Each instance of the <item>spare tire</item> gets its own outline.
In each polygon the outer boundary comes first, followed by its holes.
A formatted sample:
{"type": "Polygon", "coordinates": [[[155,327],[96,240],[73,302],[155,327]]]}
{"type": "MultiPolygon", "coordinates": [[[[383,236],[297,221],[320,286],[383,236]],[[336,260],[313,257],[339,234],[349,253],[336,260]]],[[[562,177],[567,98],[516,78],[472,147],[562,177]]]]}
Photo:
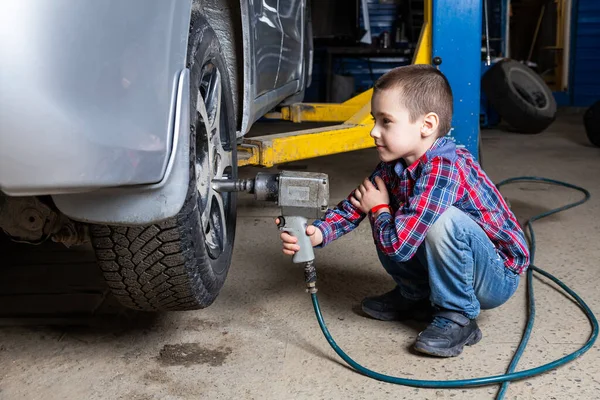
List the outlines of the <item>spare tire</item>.
{"type": "Polygon", "coordinates": [[[555,119],[557,108],[556,102],[550,89],[537,73],[528,67],[514,60],[504,59],[490,68],[484,75],[482,79],[482,89],[494,108],[511,129],[517,132],[531,134],[540,133],[550,125],[555,119]]]}
{"type": "Polygon", "coordinates": [[[600,147],[600,101],[598,101],[588,108],[584,114],[583,120],[585,128],[588,138],[592,144],[600,147]]]}

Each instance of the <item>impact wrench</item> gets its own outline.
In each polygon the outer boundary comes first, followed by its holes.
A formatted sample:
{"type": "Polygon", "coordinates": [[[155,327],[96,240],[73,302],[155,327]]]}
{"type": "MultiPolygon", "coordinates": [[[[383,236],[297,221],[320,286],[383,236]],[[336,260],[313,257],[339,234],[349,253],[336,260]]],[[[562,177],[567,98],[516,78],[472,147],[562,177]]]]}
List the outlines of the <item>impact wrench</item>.
{"type": "Polygon", "coordinates": [[[293,257],[293,263],[305,263],[305,280],[319,325],[325,337],[332,348],[341,358],[358,372],[371,378],[390,383],[422,388],[456,388],[480,386],[503,383],[496,399],[503,399],[510,382],[542,374],[572,361],[590,349],[598,337],[599,326],[596,317],[584,301],[571,289],[557,278],[533,264],[536,250],[535,234],[532,226],[533,222],[548,216],[582,204],[591,197],[586,189],[567,183],[541,177],[520,177],[508,179],[499,183],[496,187],[515,182],[530,182],[551,184],[571,188],[583,193],[585,197],[580,200],[535,216],[528,220],[525,226],[528,230],[531,248],[531,264],[527,273],[528,321],[519,346],[505,374],[500,375],[458,380],[423,380],[402,378],[381,374],[364,367],[348,356],[334,341],[325,324],[317,297],[315,259],[310,239],[306,234],[307,218],[317,219],[327,210],[329,197],[328,175],[317,173],[284,171],[275,174],[259,173],[254,179],[213,181],[213,188],[218,191],[237,192],[241,191],[254,194],[255,200],[271,201],[276,202],[281,208],[279,230],[287,232],[298,238],[300,249],[293,257]],[[589,320],[592,330],[589,338],[581,348],[561,358],[535,368],[515,372],[517,364],[524,351],[532,331],[535,317],[535,303],[533,291],[532,271],[544,276],[557,284],[576,301],[589,320]]]}
{"type": "Polygon", "coordinates": [[[276,202],[281,209],[278,226],[280,230],[288,233],[297,238],[300,249],[293,256],[293,263],[304,264],[305,281],[307,286],[307,291],[312,294],[316,294],[316,271],[314,263],[315,257],[313,248],[309,237],[306,233],[309,218],[313,220],[321,217],[328,208],[329,198],[329,190],[328,175],[321,173],[286,171],[278,173],[258,173],[254,179],[228,180],[212,180],[213,189],[220,192],[247,192],[254,195],[254,200],[276,202]]]}

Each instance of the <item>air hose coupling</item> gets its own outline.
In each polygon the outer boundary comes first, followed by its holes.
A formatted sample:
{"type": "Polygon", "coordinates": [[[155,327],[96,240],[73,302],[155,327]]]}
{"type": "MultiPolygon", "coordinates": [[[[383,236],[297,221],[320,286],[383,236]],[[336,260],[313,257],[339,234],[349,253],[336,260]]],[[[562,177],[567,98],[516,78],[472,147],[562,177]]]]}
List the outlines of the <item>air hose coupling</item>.
{"type": "Polygon", "coordinates": [[[310,260],[305,264],[304,273],[305,277],[306,289],[307,293],[313,294],[317,293],[316,283],[317,277],[316,272],[316,268],[314,264],[314,260],[310,260]]]}

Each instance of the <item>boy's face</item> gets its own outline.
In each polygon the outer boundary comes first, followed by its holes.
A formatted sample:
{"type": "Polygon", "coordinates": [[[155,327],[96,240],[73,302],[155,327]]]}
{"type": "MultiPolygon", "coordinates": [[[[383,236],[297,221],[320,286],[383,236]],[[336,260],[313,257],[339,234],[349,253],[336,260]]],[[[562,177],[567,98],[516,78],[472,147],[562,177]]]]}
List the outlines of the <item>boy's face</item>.
{"type": "Polygon", "coordinates": [[[424,124],[424,120],[422,117],[418,118],[414,122],[410,122],[408,110],[401,104],[400,97],[400,91],[397,89],[386,89],[373,94],[372,101],[372,108],[371,112],[375,120],[375,125],[372,130],[370,135],[374,138],[380,159],[385,162],[389,162],[403,158],[409,165],[421,157],[428,148],[428,143],[422,133],[422,128],[424,124]]]}
{"type": "Polygon", "coordinates": [[[430,135],[423,132],[425,122],[423,117],[418,117],[415,122],[410,122],[408,111],[401,103],[399,89],[386,89],[373,94],[371,101],[371,112],[375,120],[375,125],[371,131],[371,136],[375,141],[380,160],[386,162],[392,161],[403,158],[409,166],[421,157],[429,147],[430,143],[427,139],[430,135]]]}

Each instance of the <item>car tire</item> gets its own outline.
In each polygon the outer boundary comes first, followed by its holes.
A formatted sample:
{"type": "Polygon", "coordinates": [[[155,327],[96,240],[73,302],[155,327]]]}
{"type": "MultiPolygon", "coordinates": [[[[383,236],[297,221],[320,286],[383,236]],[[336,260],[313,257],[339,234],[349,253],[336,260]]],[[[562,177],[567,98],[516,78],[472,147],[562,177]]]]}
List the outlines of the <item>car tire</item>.
{"type": "Polygon", "coordinates": [[[482,89],[492,105],[499,115],[510,127],[512,131],[528,134],[534,134],[539,133],[546,129],[555,119],[557,108],[556,102],[550,89],[537,73],[528,67],[514,60],[504,59],[492,66],[482,78],[482,89]]]}
{"type": "Polygon", "coordinates": [[[192,15],[188,48],[188,68],[190,72],[190,144],[190,180],[184,205],[176,216],[153,225],[125,227],[100,225],[91,226],[90,232],[99,265],[112,292],[121,303],[130,308],[148,311],[171,310],[191,310],[204,308],[212,304],[222,288],[230,266],[236,226],[236,193],[219,194],[212,189],[210,183],[215,178],[237,178],[236,139],[233,99],[227,69],[217,36],[206,20],[201,15],[192,15]]]}

